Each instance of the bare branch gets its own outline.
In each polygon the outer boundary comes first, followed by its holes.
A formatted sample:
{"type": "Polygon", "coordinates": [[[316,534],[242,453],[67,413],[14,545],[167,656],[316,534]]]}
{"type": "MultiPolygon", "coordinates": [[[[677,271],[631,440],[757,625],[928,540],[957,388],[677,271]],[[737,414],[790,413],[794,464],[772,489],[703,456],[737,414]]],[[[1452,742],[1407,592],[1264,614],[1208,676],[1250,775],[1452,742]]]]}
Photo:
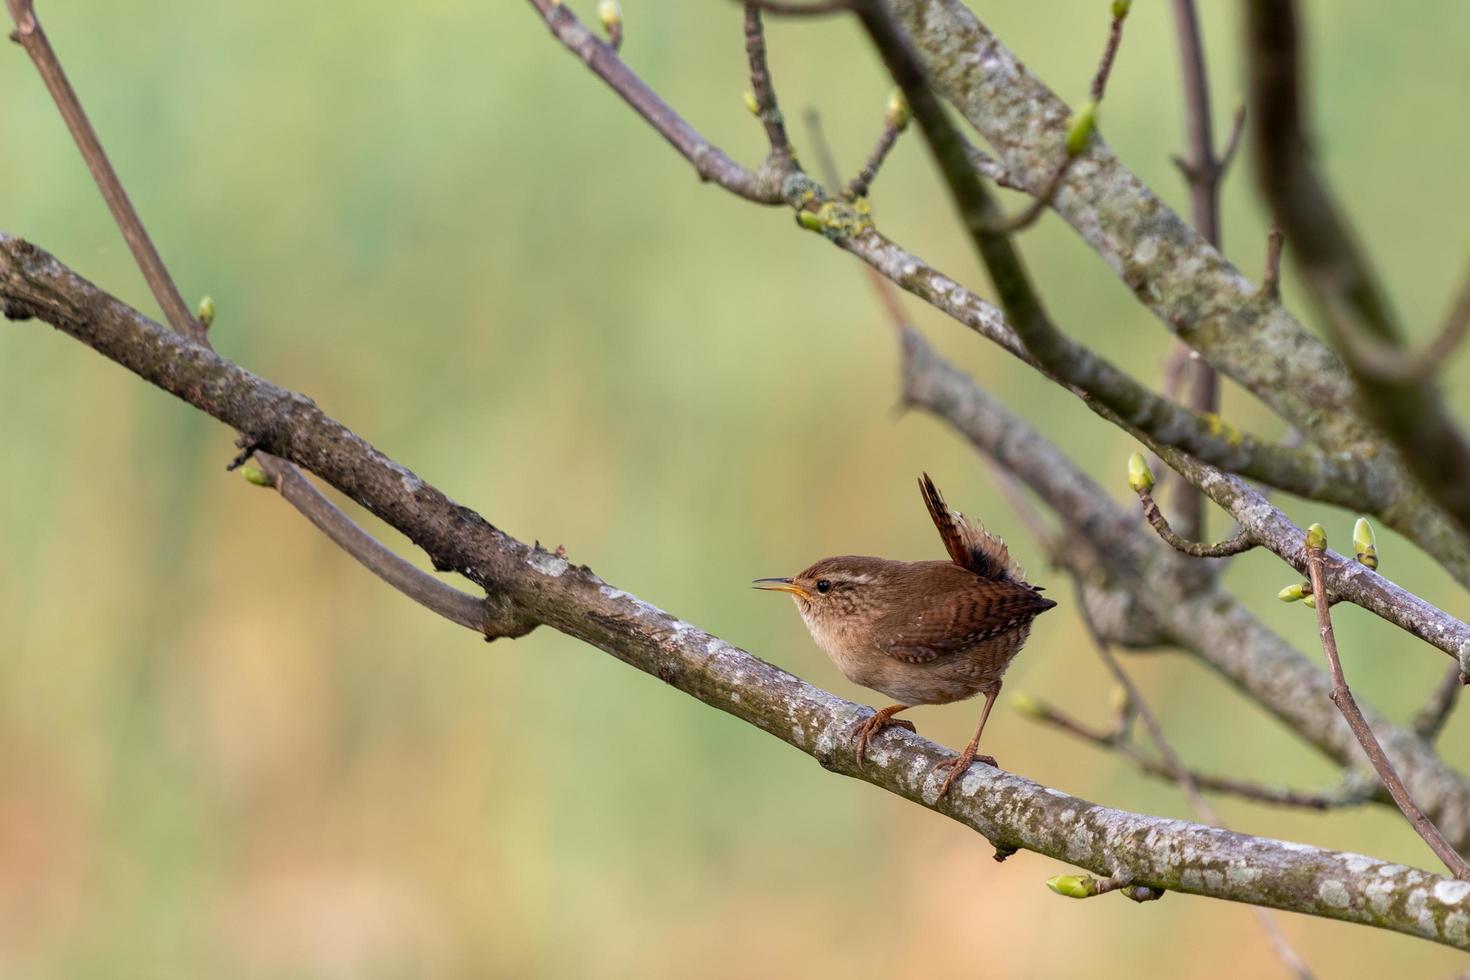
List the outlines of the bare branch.
{"type": "MultiPolygon", "coordinates": [[[[1375,785],[1368,787],[1366,794],[1360,781],[1347,782],[1328,790],[1308,791],[1212,774],[1188,769],[1189,779],[1202,791],[1216,793],[1266,805],[1322,811],[1361,805],[1372,799],[1375,785]]],[[[1089,726],[1048,703],[1028,695],[1019,711],[1036,722],[1062,731],[1094,746],[1119,753],[1148,775],[1170,781],[1178,781],[1173,769],[1167,763],[1149,757],[1130,741],[1112,732],[1105,732],[1089,726]]]]}
{"type": "Polygon", "coordinates": [[[484,599],[458,590],[397,556],[328,501],[314,485],[294,466],[277,462],[273,475],[279,493],[320,530],[374,574],[406,596],[446,619],[477,632],[484,632],[486,611],[484,599]]]}
{"type": "MultiPolygon", "coordinates": [[[[1462,649],[1470,642],[1470,625],[1452,616],[1352,558],[1327,551],[1321,561],[1332,601],[1349,601],[1408,632],[1459,661],[1462,649]]],[[[1245,481],[1168,448],[1155,445],[1155,450],[1180,474],[1232,515],[1255,541],[1306,575],[1309,556],[1302,546],[1303,531],[1245,481]]]]}
{"type": "MultiPolygon", "coordinates": [[[[874,148],[859,173],[843,187],[841,195],[844,199],[851,200],[866,196],[881,167],[906,125],[901,125],[889,112],[874,148]]],[[[840,176],[828,181],[835,188],[840,176]]]]}
{"type": "MultiPolygon", "coordinates": [[[[1209,545],[1186,539],[1174,531],[1160,510],[1147,484],[1138,482],[1134,487],[1142,505],[1145,517],[1162,539],[1177,551],[1195,558],[1222,558],[1245,552],[1256,546],[1256,542],[1244,527],[1229,539],[1209,545]]],[[[1152,483],[1151,474],[1148,483],[1152,483]]],[[[1140,461],[1142,457],[1134,457],[1140,461]]]]}
{"type": "MultiPolygon", "coordinates": [[[[1143,722],[1170,775],[1178,785],[1194,812],[1203,822],[1218,826],[1225,826],[1201,793],[1199,786],[1165,735],[1162,726],[1131,677],[1122,667],[1110,646],[1099,632],[1084,604],[1079,604],[1083,623],[1095,648],[1108,671],[1126,692],[1130,708],[1143,722]]],[[[1264,910],[1257,908],[1254,912],[1272,950],[1288,969],[1302,980],[1311,980],[1312,974],[1300,956],[1286,940],[1274,918],[1264,910]]]]}
{"type": "Polygon", "coordinates": [[[555,38],[578,57],[691,164],[702,179],[713,181],[736,195],[756,203],[774,205],[785,203],[781,187],[783,175],[765,165],[757,173],[743,167],[701,136],[624,64],[617,54],[581,23],[566,5],[557,0],[530,0],[531,4],[543,18],[555,38]]]}
{"type": "Polygon", "coordinates": [[[1268,232],[1266,256],[1261,287],[1262,294],[1273,300],[1279,300],[1280,292],[1280,268],[1285,234],[1274,224],[1268,232]]]}
{"type": "Polygon", "coordinates": [[[850,10],[850,0],[815,0],[805,3],[790,3],[779,0],[746,0],[765,12],[786,17],[820,16],[843,12],[850,10]]]}
{"type": "MultiPolygon", "coordinates": [[[[1090,114],[1085,121],[1087,132],[1073,133],[1065,148],[1065,156],[1042,192],[1024,209],[1014,216],[997,218],[987,223],[991,233],[1004,235],[1013,234],[1029,228],[1052,204],[1056,195],[1064,184],[1068,173],[1085,148],[1085,142],[1093,126],[1092,117],[1102,102],[1121,41],[1123,27],[1131,5],[1131,0],[1113,4],[1108,36],[1090,87],[1090,101],[1085,111],[1090,114]]],[[[1081,121],[1074,120],[1072,126],[1078,126],[1081,121]]]]}
{"type": "MultiPolygon", "coordinates": [[[[1208,79],[1194,0],[1173,0],[1177,45],[1180,57],[1185,111],[1186,155],[1176,160],[1190,188],[1192,225],[1213,248],[1220,248],[1219,207],[1219,181],[1224,167],[1215,157],[1208,79]]],[[[1216,372],[1205,360],[1195,357],[1180,366],[1191,370],[1192,381],[1188,402],[1189,407],[1203,413],[1213,413],[1219,410],[1219,387],[1216,372]]],[[[1202,495],[1186,483],[1180,483],[1174,498],[1182,537],[1192,539],[1201,537],[1205,529],[1202,495]]],[[[1181,348],[1189,346],[1181,339],[1178,343],[1181,348]]]]}
{"type": "MultiPolygon", "coordinates": [[[[5,0],[17,27],[13,37],[30,54],[139,268],[171,326],[180,333],[208,347],[207,322],[194,318],[131,202],[35,14],[30,0],[5,0]]],[[[440,582],[389,551],[322,496],[292,465],[265,455],[259,462],[280,495],[360,563],[405,595],[450,620],[478,631],[484,624],[484,602],[440,582]]],[[[248,442],[230,469],[254,455],[256,446],[248,442]]]]}
{"type": "Polygon", "coordinates": [[[11,36],[29,55],[56,105],[138,266],[170,325],[179,332],[196,340],[202,339],[206,333],[185,302],[140,219],[107,156],[34,11],[31,0],[5,0],[16,29],[11,36]]]}
{"type": "Polygon", "coordinates": [[[1333,682],[1332,699],[1344,716],[1381,780],[1410,824],[1458,879],[1470,881],[1470,867],[1413,799],[1362,714],[1346,682],[1336,645],[1324,572],[1325,535],[1315,526],[1305,535],[1309,574],[1316,603],[1317,622],[1323,651],[1328,663],[1333,682]]]}
{"type": "Polygon", "coordinates": [[[757,114],[765,129],[770,146],[771,166],[783,172],[791,167],[792,151],[768,66],[765,37],[759,6],[751,0],[744,0],[744,34],[752,88],[757,114]]]}
{"type": "Polygon", "coordinates": [[[1425,705],[1415,717],[1412,723],[1413,730],[1427,740],[1434,740],[1442,731],[1459,700],[1463,689],[1470,680],[1470,676],[1465,673],[1459,662],[1451,665],[1425,705]]]}
{"type": "Polygon", "coordinates": [[[1350,359],[1360,370],[1383,382],[1399,384],[1421,384],[1443,369],[1444,364],[1463,342],[1470,329],[1470,274],[1467,274],[1452,308],[1436,336],[1423,349],[1408,351],[1384,343],[1359,330],[1352,318],[1343,315],[1336,318],[1340,341],[1345,348],[1351,348],[1350,359]]]}
{"type": "Polygon", "coordinates": [[[1257,145],[1258,181],[1286,235],[1316,303],[1362,393],[1364,405],[1426,491],[1464,531],[1470,528],[1470,446],[1434,386],[1389,371],[1381,372],[1350,337],[1371,338],[1381,346],[1398,347],[1403,333],[1366,257],[1355,240],[1347,220],[1313,162],[1306,132],[1310,129],[1303,91],[1298,10],[1295,0],[1253,0],[1247,6],[1247,42],[1253,126],[1257,145]]]}

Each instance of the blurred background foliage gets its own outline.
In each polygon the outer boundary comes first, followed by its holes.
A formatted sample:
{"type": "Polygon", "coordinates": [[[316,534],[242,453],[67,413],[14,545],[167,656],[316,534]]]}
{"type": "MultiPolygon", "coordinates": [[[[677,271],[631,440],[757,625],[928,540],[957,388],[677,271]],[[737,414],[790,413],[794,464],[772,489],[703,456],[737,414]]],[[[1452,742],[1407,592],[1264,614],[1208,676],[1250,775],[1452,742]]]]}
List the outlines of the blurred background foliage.
{"type": "MultiPolygon", "coordinates": [[[[1081,968],[1197,977],[1278,970],[1246,909],[1177,895],[1153,905],[1064,902],[1041,885],[1062,866],[1024,853],[1002,866],[974,833],[864,785],[826,776],[809,759],[550,630],[488,647],[386,590],[273,497],[225,473],[230,433],[54,332],[33,323],[0,329],[0,971],[9,976],[260,977],[830,975],[1056,975],[1081,968]]],[[[933,558],[940,549],[913,485],[926,468],[958,507],[986,518],[1059,598],[1007,682],[1103,723],[1109,686],[1069,606],[1071,602],[966,445],[930,418],[897,415],[894,343],[850,258],[791,221],[708,187],[555,42],[523,3],[139,3],[41,3],[43,18],[133,197],[187,296],[214,295],[220,352],[318,402],[396,458],[519,537],[558,544],[613,582],[845,696],[862,698],[811,644],[789,604],[746,586],[833,552],[933,558]]],[[[1312,2],[1321,148],[1419,337],[1431,333],[1465,254],[1461,181],[1470,7],[1449,1],[1402,5],[1312,2]]],[[[1,59],[0,228],[28,237],[146,311],[154,306],[26,57],[13,47],[1,59]]],[[[735,4],[625,0],[626,57],[671,103],[741,160],[758,159],[763,137],[742,106],[743,52],[735,4]]],[[[1200,766],[1308,786],[1331,781],[1333,769],[1190,660],[1163,653],[1129,660],[1187,759],[1200,766]]],[[[831,20],[773,27],[772,64],[789,118],[819,106],[840,159],[855,168],[877,134],[888,84],[852,25],[831,20]]],[[[1101,123],[1109,143],[1174,206],[1183,208],[1177,67],[1167,3],[1136,3],[1101,123]]],[[[1151,380],[1168,351],[1168,335],[1068,228],[1047,217],[1023,247],[1062,325],[1151,380]]],[[[1130,508],[1122,471],[1129,441],[995,348],[910,302],[932,340],[1066,448],[1130,508]]],[[[1110,805],[1186,817],[1179,793],[1001,707],[986,745],[1010,769],[1110,805]]],[[[1065,99],[1083,94],[1107,26],[1103,0],[990,0],[979,13],[1065,99]]],[[[906,136],[875,187],[875,214],[885,231],[971,286],[985,286],[917,140],[906,136]]],[[[1341,613],[1345,662],[1356,690],[1394,717],[1407,719],[1444,669],[1444,658],[1352,608],[1341,613]]],[[[1435,866],[1399,816],[1382,807],[1322,817],[1219,801],[1234,828],[1435,866]]],[[[1322,975],[1449,972],[1462,957],[1404,937],[1289,916],[1284,929],[1322,975]]],[[[1311,614],[1270,597],[1294,575],[1259,553],[1237,560],[1228,576],[1266,619],[1315,657],[1311,614]]],[[[1201,3],[1221,129],[1240,97],[1236,5],[1201,3]]],[[[1225,188],[1226,252],[1254,277],[1263,255],[1264,219],[1243,166],[1225,188]]],[[[1462,604],[1446,576],[1383,533],[1384,570],[1439,604],[1462,604]]],[[[916,711],[925,735],[962,745],[979,705],[916,711]]],[[[1226,412],[1270,436],[1283,427],[1234,389],[1226,412]]],[[[1286,503],[1346,541],[1353,515],[1286,503]]],[[[1453,761],[1470,764],[1463,712],[1442,743],[1453,761]]]]}

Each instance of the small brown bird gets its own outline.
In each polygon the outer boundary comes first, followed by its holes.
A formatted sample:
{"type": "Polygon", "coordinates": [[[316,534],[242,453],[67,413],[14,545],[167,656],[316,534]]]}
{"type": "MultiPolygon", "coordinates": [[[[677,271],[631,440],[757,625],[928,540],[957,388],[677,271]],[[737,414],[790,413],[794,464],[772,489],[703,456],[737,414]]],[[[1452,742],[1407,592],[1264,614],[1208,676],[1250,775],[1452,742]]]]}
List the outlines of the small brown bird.
{"type": "Polygon", "coordinates": [[[755,588],[791,593],[809,632],[848,679],[899,701],[879,710],[856,728],[858,758],[863,759],[870,741],[887,726],[914,727],[893,717],[911,706],[950,703],[984,693],[986,700],[975,736],[961,755],[936,767],[950,769],[938,795],[942,798],[976,758],[993,766],[994,758],[977,754],[978,745],[1006,669],[1027,640],[1034,618],[1057,604],[1024,581],[1024,572],[1013,562],[1003,541],[949,509],[931,479],[924,473],[919,486],[952,561],[900,561],[858,556],[824,558],[794,577],[755,579],[755,588]]]}

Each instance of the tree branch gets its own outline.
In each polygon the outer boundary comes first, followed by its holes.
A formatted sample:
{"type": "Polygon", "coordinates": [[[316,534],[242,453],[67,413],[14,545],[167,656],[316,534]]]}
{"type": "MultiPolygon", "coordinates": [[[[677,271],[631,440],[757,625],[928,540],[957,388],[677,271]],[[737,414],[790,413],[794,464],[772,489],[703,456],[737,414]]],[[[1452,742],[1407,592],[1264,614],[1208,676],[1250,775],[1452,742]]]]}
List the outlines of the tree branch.
{"type": "MultiPolygon", "coordinates": [[[[1188,769],[1189,778],[1200,790],[1234,797],[1258,804],[1322,811],[1360,805],[1373,798],[1372,786],[1365,794],[1360,786],[1347,782],[1333,789],[1322,791],[1306,791],[1188,769]]],[[[1121,754],[1145,774],[1164,780],[1178,782],[1176,775],[1170,764],[1145,755],[1135,744],[1113,732],[1105,732],[1087,725],[1048,703],[1027,695],[1017,707],[1018,712],[1036,722],[1057,729],[1093,746],[1121,754]]]]}
{"type": "MultiPolygon", "coordinates": [[[[1254,394],[1317,444],[1332,452],[1372,455],[1370,483],[1381,504],[1355,508],[1375,515],[1433,555],[1463,584],[1470,585],[1470,537],[1406,474],[1358,406],[1356,390],[1335,353],[1298,324],[1274,297],[1263,293],[1165,205],[1098,139],[1094,139],[1082,164],[1071,172],[1054,208],[1173,333],[1201,352],[1210,364],[1254,394]]],[[[911,35],[931,82],[995,149],[1008,175],[1034,194],[1042,191],[1065,140],[1070,112],[960,0],[890,0],[889,6],[911,35]]]]}
{"type": "Polygon", "coordinates": [[[1382,782],[1409,823],[1458,879],[1470,882],[1470,867],[1413,799],[1364,717],[1347,685],[1336,646],[1323,567],[1326,537],[1315,524],[1305,535],[1309,574],[1316,603],[1315,607],[1322,648],[1329,665],[1333,683],[1332,700],[1342,713],[1382,782]]]}
{"type": "Polygon", "coordinates": [[[784,172],[792,167],[793,155],[767,61],[766,45],[760,10],[756,3],[747,0],[744,4],[744,33],[751,83],[758,117],[764,126],[769,141],[772,169],[784,172]]]}
{"type": "MultiPolygon", "coordinates": [[[[1329,591],[1334,599],[1352,602],[1458,660],[1470,638],[1470,625],[1450,615],[1354,559],[1328,551],[1322,561],[1329,591]]],[[[1243,480],[1166,447],[1154,447],[1164,461],[1233,516],[1252,538],[1298,571],[1307,574],[1308,555],[1302,544],[1303,530],[1243,480]]]]}
{"type": "Polygon", "coordinates": [[[1412,721],[1413,730],[1421,737],[1431,741],[1439,735],[1461,697],[1462,692],[1470,678],[1458,662],[1449,668],[1425,705],[1412,721]]]}
{"type": "MultiPolygon", "coordinates": [[[[1192,224],[1203,239],[1216,249],[1220,249],[1219,204],[1219,184],[1224,165],[1215,156],[1208,78],[1194,0],[1172,0],[1181,70],[1185,113],[1186,149],[1184,157],[1177,160],[1190,192],[1192,224]]],[[[1219,386],[1215,370],[1202,357],[1190,360],[1192,379],[1188,404],[1194,410],[1207,413],[1219,410],[1219,386]]],[[[1192,539],[1203,537],[1205,529],[1202,494],[1182,482],[1174,497],[1181,537],[1192,539]]],[[[1190,349],[1184,341],[1179,340],[1181,350],[1190,349]]]]}
{"type": "Polygon", "coordinates": [[[558,0],[530,0],[556,39],[576,55],[693,166],[701,179],[714,182],[738,196],[759,204],[776,205],[785,203],[781,186],[784,174],[767,165],[754,172],[737,163],[698,133],[627,67],[617,54],[581,23],[567,6],[558,0]]]}
{"type": "Polygon", "coordinates": [[[1257,146],[1257,176],[1262,189],[1291,245],[1310,292],[1363,394],[1363,404],[1430,496],[1465,530],[1470,529],[1470,447],[1434,386],[1374,369],[1376,365],[1351,338],[1362,337],[1393,348],[1401,344],[1401,330],[1367,260],[1331,192],[1314,165],[1306,133],[1309,128],[1302,81],[1299,22],[1295,0],[1252,0],[1247,7],[1247,47],[1253,127],[1257,146]]]}
{"type": "Polygon", "coordinates": [[[861,765],[851,747],[850,729],[871,711],[840,699],[605,583],[587,569],[518,542],[381,453],[299,394],[277,387],[197,344],[169,332],[81,279],[37,248],[0,234],[0,299],[9,318],[40,317],[147,380],[259,441],[261,446],[312,471],[404,533],[443,566],[455,569],[490,590],[502,629],[523,632],[538,622],[573,636],[799,748],[833,771],[859,778],[958,820],[1006,849],[1029,849],[1140,887],[1186,892],[1372,925],[1470,950],[1463,924],[1470,915],[1470,890],[1433,874],[1367,858],[1110,809],[999,771],[975,768],[941,801],[931,769],[953,753],[903,730],[885,732],[861,765]]]}
{"type": "MultiPolygon", "coordinates": [[[[174,330],[208,347],[207,324],[193,317],[125,190],[36,16],[30,0],[5,0],[16,29],[12,36],[30,55],[154,297],[174,330]]],[[[393,554],[342,513],[290,464],[264,454],[259,462],[281,496],[356,560],[406,596],[450,620],[473,629],[482,629],[485,612],[482,599],[455,590],[393,554]]],[[[255,453],[252,446],[245,456],[255,453]]]]}
{"type": "MultiPolygon", "coordinates": [[[[1163,760],[1166,771],[1179,787],[1197,817],[1205,823],[1224,828],[1224,824],[1201,793],[1200,786],[1164,734],[1163,728],[1136,684],[1122,667],[1108,642],[1099,632],[1085,605],[1081,604],[1079,608],[1083,622],[1095,649],[1109,672],[1126,693],[1130,707],[1143,722],[1156,749],[1163,760]]],[[[1300,956],[1286,940],[1274,918],[1263,909],[1257,908],[1254,912],[1271,948],[1287,969],[1301,980],[1312,980],[1312,973],[1300,956]]],[[[1073,576],[1080,590],[1080,580],[1073,576]]]]}

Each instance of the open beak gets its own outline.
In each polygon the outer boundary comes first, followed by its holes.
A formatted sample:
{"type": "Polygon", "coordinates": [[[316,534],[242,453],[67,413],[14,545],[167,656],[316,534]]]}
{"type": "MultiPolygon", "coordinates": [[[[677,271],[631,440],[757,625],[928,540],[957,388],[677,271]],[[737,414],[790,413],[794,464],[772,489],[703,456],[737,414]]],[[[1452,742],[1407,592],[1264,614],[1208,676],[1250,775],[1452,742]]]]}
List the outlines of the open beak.
{"type": "Polygon", "coordinates": [[[808,591],[795,584],[791,578],[761,578],[753,581],[753,587],[760,590],[787,592],[809,600],[813,597],[808,591]]]}

